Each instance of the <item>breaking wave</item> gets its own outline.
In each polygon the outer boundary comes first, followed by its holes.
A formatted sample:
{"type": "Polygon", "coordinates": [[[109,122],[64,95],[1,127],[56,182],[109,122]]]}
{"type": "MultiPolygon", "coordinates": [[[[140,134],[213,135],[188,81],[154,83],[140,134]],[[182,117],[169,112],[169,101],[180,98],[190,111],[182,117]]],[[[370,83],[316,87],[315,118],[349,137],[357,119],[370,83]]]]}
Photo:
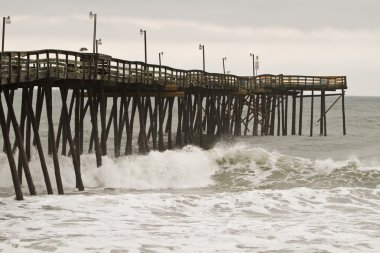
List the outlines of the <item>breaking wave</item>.
{"type": "MultiPolygon", "coordinates": [[[[81,164],[82,176],[85,187],[90,188],[106,187],[138,190],[203,188],[212,187],[223,191],[234,190],[275,189],[285,189],[297,187],[322,188],[349,187],[360,187],[375,188],[379,186],[380,168],[375,162],[365,163],[355,158],[342,161],[335,161],[331,159],[321,160],[315,160],[293,156],[284,155],[274,151],[269,151],[262,148],[242,143],[234,144],[220,144],[210,150],[205,150],[190,145],[179,150],[170,150],[163,152],[152,151],[146,156],[135,155],[118,158],[103,157],[103,166],[99,168],[96,167],[94,154],[81,156],[81,164]]],[[[60,157],[60,166],[64,187],[75,187],[75,178],[71,157],[60,157]]],[[[0,154],[0,161],[2,165],[0,169],[0,188],[12,187],[12,182],[6,154],[0,154]]],[[[35,184],[41,187],[45,185],[37,154],[34,159],[30,162],[30,166],[35,184]]],[[[55,181],[53,165],[51,159],[47,159],[52,185],[55,181]]]]}

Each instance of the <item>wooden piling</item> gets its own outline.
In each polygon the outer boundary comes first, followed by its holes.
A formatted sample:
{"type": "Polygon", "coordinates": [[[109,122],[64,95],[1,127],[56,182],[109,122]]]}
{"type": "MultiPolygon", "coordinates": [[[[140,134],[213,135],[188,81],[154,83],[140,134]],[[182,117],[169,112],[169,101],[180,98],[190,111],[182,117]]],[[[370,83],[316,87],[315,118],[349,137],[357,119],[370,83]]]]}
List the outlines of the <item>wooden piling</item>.
{"type": "Polygon", "coordinates": [[[9,130],[7,129],[7,125],[5,117],[4,111],[1,100],[1,89],[0,92],[0,123],[2,130],[4,142],[4,146],[7,154],[9,164],[11,172],[13,183],[14,188],[16,196],[16,200],[23,200],[23,194],[21,190],[21,187],[17,171],[16,165],[13,154],[11,144],[8,133],[9,133],[9,130]]]}
{"type": "Polygon", "coordinates": [[[102,161],[100,147],[98,131],[97,113],[96,108],[96,102],[94,98],[93,90],[92,86],[88,86],[87,88],[89,103],[91,117],[92,129],[93,134],[92,134],[95,145],[95,151],[96,155],[97,167],[99,167],[102,165],[102,161]]]}
{"type": "Polygon", "coordinates": [[[342,101],[342,115],[343,131],[343,135],[346,135],[346,121],[345,117],[346,119],[345,114],[345,94],[344,89],[342,89],[342,93],[341,97],[342,101]]]}
{"type": "Polygon", "coordinates": [[[106,138],[107,140],[106,133],[106,118],[107,102],[107,98],[105,97],[104,90],[104,85],[102,84],[99,89],[99,93],[100,93],[99,97],[100,101],[100,109],[101,129],[101,144],[100,142],[101,149],[101,153],[103,156],[107,155],[107,143],[106,138]]]}
{"type": "MultiPolygon", "coordinates": [[[[26,110],[27,114],[26,121],[26,131],[25,140],[26,152],[28,160],[29,162],[31,159],[31,128],[32,128],[31,124],[31,120],[29,116],[28,110],[26,110]]],[[[28,97],[30,97],[30,101],[32,101],[33,97],[33,94],[34,88],[32,87],[24,89],[26,90],[25,99],[26,97],[25,104],[26,108],[28,108],[28,97]]]]}
{"type": "Polygon", "coordinates": [[[298,134],[301,135],[302,135],[302,125],[303,121],[302,123],[303,117],[303,90],[301,90],[300,93],[300,101],[299,116],[299,129],[298,134]]]}
{"type": "Polygon", "coordinates": [[[292,96],[292,123],[291,134],[294,135],[295,135],[296,131],[295,127],[296,121],[296,94],[295,92],[292,96]]]}
{"type": "MultiPolygon", "coordinates": [[[[84,188],[81,176],[80,165],[80,161],[79,156],[76,151],[71,132],[70,122],[68,121],[69,115],[66,103],[63,103],[63,108],[62,106],[63,112],[63,117],[65,126],[67,130],[67,138],[69,145],[73,163],[75,175],[76,177],[76,187],[79,191],[83,191],[85,189],[84,188]]],[[[66,101],[65,95],[68,93],[64,91],[66,89],[61,87],[60,89],[61,91],[61,95],[62,101],[66,101]]]]}
{"type": "Polygon", "coordinates": [[[179,97],[177,97],[177,102],[178,120],[177,126],[176,141],[176,145],[177,147],[181,147],[182,145],[182,116],[183,108],[182,110],[183,103],[183,99],[179,97]]]}
{"type": "Polygon", "coordinates": [[[288,130],[287,132],[288,126],[288,100],[289,96],[287,93],[285,96],[285,112],[284,119],[285,117],[284,124],[284,131],[283,135],[286,136],[287,136],[288,130]]]}
{"type": "MultiPolygon", "coordinates": [[[[6,102],[8,109],[8,113],[9,119],[12,123],[15,134],[16,139],[19,152],[19,156],[23,167],[29,190],[31,196],[32,195],[36,195],[36,191],[35,188],[31,174],[27,158],[23,144],[23,140],[22,137],[17,121],[13,107],[12,94],[9,94],[9,90],[5,90],[3,91],[6,102]]],[[[23,177],[20,173],[19,178],[23,177]]],[[[9,134],[9,129],[7,129],[9,134]]],[[[0,103],[1,105],[1,100],[0,103]]]]}
{"type": "Polygon", "coordinates": [[[27,118],[28,118],[33,129],[35,141],[36,141],[36,145],[40,160],[46,187],[48,195],[49,194],[53,194],[53,190],[52,189],[49,175],[46,163],[42,146],[36,121],[31,100],[31,95],[29,92],[26,97],[27,118]]]}
{"type": "Polygon", "coordinates": [[[168,136],[167,147],[168,149],[172,149],[173,148],[172,139],[172,122],[173,110],[174,98],[168,98],[169,102],[168,113],[168,117],[167,121],[168,131],[167,130],[168,136]]]}
{"type": "Polygon", "coordinates": [[[311,111],[310,126],[310,136],[313,136],[313,124],[314,108],[314,90],[312,90],[311,99],[311,111]]]}
{"type": "Polygon", "coordinates": [[[55,134],[54,130],[54,126],[52,118],[52,91],[51,87],[45,88],[46,107],[48,123],[49,131],[49,136],[50,136],[49,140],[51,144],[51,145],[54,167],[56,182],[57,186],[58,194],[64,194],[64,193],[61,176],[59,163],[58,156],[58,152],[56,146],[55,134]]]}
{"type": "Polygon", "coordinates": [[[271,99],[272,100],[271,107],[272,105],[270,112],[270,130],[269,134],[272,136],[274,136],[275,119],[276,111],[276,104],[277,98],[276,100],[277,95],[275,94],[273,94],[271,99]]]}
{"type": "Polygon", "coordinates": [[[202,119],[202,104],[203,98],[200,93],[201,92],[198,92],[197,97],[197,116],[198,122],[197,131],[199,135],[199,144],[202,148],[203,144],[203,136],[202,119]]]}

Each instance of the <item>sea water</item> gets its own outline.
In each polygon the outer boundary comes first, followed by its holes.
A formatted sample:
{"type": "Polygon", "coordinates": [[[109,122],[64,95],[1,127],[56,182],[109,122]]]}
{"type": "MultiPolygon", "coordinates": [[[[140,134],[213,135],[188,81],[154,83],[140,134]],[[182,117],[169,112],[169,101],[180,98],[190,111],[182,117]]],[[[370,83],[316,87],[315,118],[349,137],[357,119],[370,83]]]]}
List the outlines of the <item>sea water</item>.
{"type": "MultiPolygon", "coordinates": [[[[209,151],[193,146],[162,152],[153,151],[144,156],[134,155],[119,158],[103,157],[103,166],[97,169],[94,153],[81,156],[82,175],[86,191],[76,192],[74,173],[71,158],[60,156],[60,164],[66,195],[46,195],[42,174],[36,152],[30,165],[39,196],[29,196],[24,185],[25,201],[15,201],[9,167],[5,153],[0,153],[0,252],[108,252],[113,253],[138,252],[380,252],[380,97],[352,97],[346,96],[347,135],[343,137],[341,108],[339,102],[327,115],[328,137],[319,136],[318,113],[314,116],[314,137],[309,137],[309,110],[305,104],[303,136],[256,137],[250,136],[220,140],[209,151]]],[[[52,160],[48,159],[51,181],[55,182],[52,160]]]]}

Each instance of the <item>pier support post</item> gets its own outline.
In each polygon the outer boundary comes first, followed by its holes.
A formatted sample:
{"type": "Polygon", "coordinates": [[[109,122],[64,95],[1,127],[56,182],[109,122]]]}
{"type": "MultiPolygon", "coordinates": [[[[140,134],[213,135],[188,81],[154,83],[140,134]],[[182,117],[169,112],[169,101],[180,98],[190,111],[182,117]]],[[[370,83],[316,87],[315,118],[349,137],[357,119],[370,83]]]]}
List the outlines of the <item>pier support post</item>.
{"type": "Polygon", "coordinates": [[[283,97],[280,95],[278,95],[277,98],[277,136],[280,136],[281,130],[281,107],[280,109],[281,105],[281,101],[283,101],[279,99],[283,97]]]}
{"type": "Polygon", "coordinates": [[[97,114],[96,107],[96,103],[95,98],[93,92],[93,88],[89,85],[87,88],[89,103],[91,117],[92,129],[92,134],[93,140],[95,144],[95,151],[96,155],[97,167],[103,166],[102,165],[102,160],[100,148],[98,130],[97,114]]]}
{"type": "MultiPolygon", "coordinates": [[[[76,177],[76,187],[79,191],[83,191],[85,189],[84,188],[81,176],[80,165],[80,161],[75,148],[71,132],[70,121],[68,120],[69,116],[69,115],[66,103],[63,103],[63,107],[62,108],[65,127],[67,130],[67,138],[69,143],[70,151],[72,157],[75,175],[76,177]]],[[[62,101],[66,100],[65,96],[68,92],[62,92],[63,91],[68,88],[63,88],[61,87],[61,95],[62,101]]]]}
{"type": "Polygon", "coordinates": [[[321,109],[320,126],[320,135],[322,135],[327,136],[326,127],[326,118],[325,101],[325,92],[323,89],[321,92],[321,101],[320,99],[321,109]]]}
{"type": "MultiPolygon", "coordinates": [[[[21,135],[21,139],[24,145],[25,130],[26,112],[26,98],[27,88],[23,88],[22,91],[21,109],[20,122],[19,127],[21,135]]],[[[20,184],[22,184],[22,178],[23,170],[21,153],[19,153],[18,162],[18,172],[20,184]]],[[[28,163],[30,161],[26,152],[25,147],[24,148],[28,163]]],[[[13,148],[13,154],[16,150],[16,142],[13,148]]]]}
{"type": "MultiPolygon", "coordinates": [[[[10,122],[12,122],[13,127],[15,134],[17,144],[19,153],[20,161],[24,169],[25,175],[29,190],[31,196],[32,195],[36,195],[36,192],[32,177],[31,175],[29,166],[27,158],[23,144],[23,140],[22,137],[17,121],[13,107],[12,94],[9,94],[9,90],[5,90],[3,91],[8,109],[8,115],[10,122]]],[[[19,178],[23,177],[20,173],[19,178]]],[[[10,129],[7,129],[9,134],[10,129]]]]}
{"type": "Polygon", "coordinates": [[[269,135],[274,136],[275,119],[276,109],[276,99],[277,101],[276,96],[278,95],[274,94],[270,97],[272,97],[271,101],[272,101],[271,105],[270,116],[271,116],[270,119],[270,130],[269,135]]]}
{"type": "Polygon", "coordinates": [[[26,99],[27,115],[33,129],[35,141],[36,141],[36,145],[40,160],[46,186],[48,195],[49,194],[53,194],[53,190],[52,189],[49,175],[46,163],[42,146],[40,139],[39,133],[32,105],[31,98],[28,93],[26,97],[26,99]]]}
{"type": "Polygon", "coordinates": [[[52,89],[53,88],[49,87],[45,89],[46,106],[49,132],[49,140],[53,158],[55,175],[58,193],[59,194],[64,194],[64,193],[61,176],[59,163],[58,156],[58,152],[56,146],[56,142],[55,138],[54,127],[52,117],[52,89]]]}
{"type": "Polygon", "coordinates": [[[303,90],[301,90],[300,95],[300,101],[299,116],[299,127],[298,131],[299,129],[298,134],[301,135],[302,135],[302,125],[303,121],[302,123],[303,117],[303,90]]]}
{"type": "Polygon", "coordinates": [[[248,128],[249,121],[251,113],[251,111],[253,100],[253,95],[250,95],[249,97],[249,101],[247,105],[248,109],[247,107],[247,112],[246,116],[245,123],[244,135],[246,136],[249,129],[248,128]]]}
{"type": "MultiPolygon", "coordinates": [[[[25,142],[26,152],[28,160],[29,162],[31,159],[31,128],[32,128],[31,124],[31,120],[27,109],[26,110],[26,116],[27,114],[26,121],[26,127],[25,142]]],[[[26,92],[25,93],[25,105],[28,109],[28,98],[29,98],[31,102],[33,99],[33,94],[34,88],[32,87],[28,88],[24,88],[26,92]]],[[[22,182],[20,179],[20,183],[22,182]]]]}
{"type": "Polygon", "coordinates": [[[342,90],[342,96],[341,94],[342,102],[342,115],[343,131],[343,135],[346,135],[346,127],[345,112],[345,93],[343,88],[342,90]]]}
{"type": "Polygon", "coordinates": [[[295,92],[292,96],[292,125],[291,134],[294,135],[295,135],[296,129],[295,130],[296,118],[296,94],[295,92]]]}
{"type": "Polygon", "coordinates": [[[177,107],[178,119],[177,127],[176,142],[176,146],[178,147],[182,146],[182,114],[183,108],[182,110],[183,101],[181,97],[177,97],[177,107]]]}
{"type": "Polygon", "coordinates": [[[312,90],[311,99],[311,111],[310,126],[310,136],[313,136],[313,120],[314,116],[313,118],[314,112],[314,90],[312,90]]]}
{"type": "Polygon", "coordinates": [[[203,97],[202,97],[200,92],[198,92],[197,97],[197,121],[198,123],[197,128],[199,136],[199,144],[202,148],[203,144],[203,138],[202,133],[203,135],[202,120],[202,105],[203,97]]]}
{"type": "Polygon", "coordinates": [[[101,153],[103,156],[107,155],[107,150],[106,124],[106,118],[107,102],[107,98],[104,93],[104,84],[101,84],[100,90],[100,94],[99,99],[100,97],[100,108],[101,128],[101,145],[100,143],[101,149],[101,153]]]}
{"type": "Polygon", "coordinates": [[[16,196],[16,200],[23,200],[23,196],[19,179],[17,172],[16,164],[15,162],[9,137],[9,131],[7,128],[7,123],[5,117],[4,111],[1,100],[1,89],[0,91],[0,123],[2,130],[4,142],[4,146],[7,154],[9,164],[11,172],[13,183],[14,188],[16,196]]]}
{"type": "Polygon", "coordinates": [[[254,111],[253,128],[253,133],[251,133],[255,136],[259,135],[258,134],[259,115],[260,99],[259,95],[255,95],[254,102],[254,111]]]}
{"type": "Polygon", "coordinates": [[[286,136],[287,136],[288,130],[287,132],[288,128],[288,102],[289,96],[287,93],[285,96],[285,114],[284,119],[285,117],[284,124],[284,131],[283,135],[286,136]]]}
{"type": "Polygon", "coordinates": [[[159,120],[158,129],[158,150],[160,151],[164,151],[164,145],[163,132],[164,114],[164,105],[162,97],[161,99],[161,94],[159,94],[158,105],[158,111],[159,117],[158,115],[159,120]]]}

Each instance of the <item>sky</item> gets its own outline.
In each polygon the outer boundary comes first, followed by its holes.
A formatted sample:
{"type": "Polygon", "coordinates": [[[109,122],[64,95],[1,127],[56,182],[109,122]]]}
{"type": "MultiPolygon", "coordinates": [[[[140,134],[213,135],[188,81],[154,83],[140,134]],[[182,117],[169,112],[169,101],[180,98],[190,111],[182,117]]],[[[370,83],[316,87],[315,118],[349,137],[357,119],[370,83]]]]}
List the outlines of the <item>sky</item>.
{"type": "Polygon", "coordinates": [[[188,69],[202,69],[202,53],[199,49],[199,44],[203,44],[205,48],[206,72],[223,73],[222,57],[226,57],[226,70],[233,74],[247,76],[252,75],[252,62],[251,53],[259,56],[260,66],[257,74],[331,75],[342,75],[347,76],[348,87],[346,95],[373,96],[380,96],[380,85],[378,75],[380,71],[380,0],[210,0],[133,0],[67,0],[63,1],[45,0],[0,0],[0,15],[10,16],[12,23],[6,26],[5,34],[5,51],[21,51],[45,49],[58,49],[78,51],[82,46],[92,50],[93,22],[89,17],[90,10],[97,14],[97,36],[103,42],[98,51],[118,59],[144,61],[144,43],[139,31],[144,28],[147,32],[148,63],[158,64],[158,53],[163,51],[162,64],[175,68],[188,69]]]}

